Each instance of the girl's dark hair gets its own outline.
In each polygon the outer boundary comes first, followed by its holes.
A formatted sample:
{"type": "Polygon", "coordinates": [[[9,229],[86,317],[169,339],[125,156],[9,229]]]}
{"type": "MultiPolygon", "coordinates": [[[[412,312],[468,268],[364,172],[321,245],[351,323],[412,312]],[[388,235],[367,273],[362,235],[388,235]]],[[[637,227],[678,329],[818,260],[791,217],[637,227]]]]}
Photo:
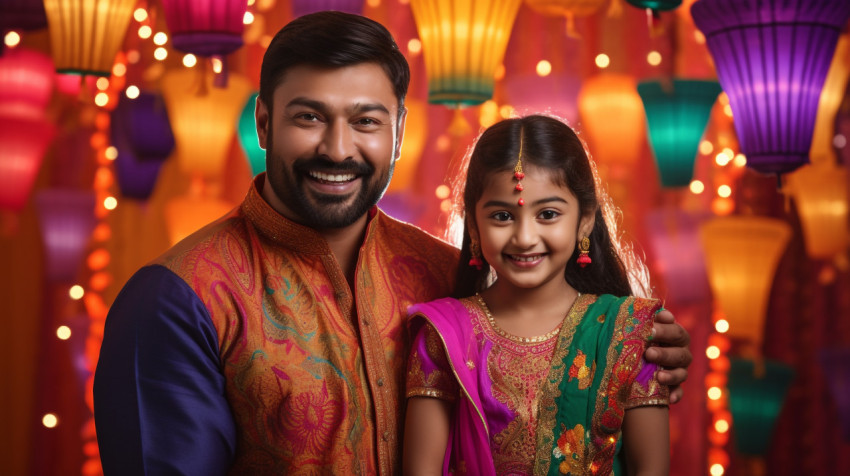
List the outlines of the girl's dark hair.
{"type": "Polygon", "coordinates": [[[323,11],[299,17],[283,27],[271,41],[264,55],[261,67],[259,97],[271,111],[273,94],[288,68],[303,65],[331,68],[337,68],[365,63],[375,63],[383,68],[391,82],[398,101],[400,115],[403,111],[404,101],[410,81],[409,65],[388,30],[380,24],[366,17],[335,11],[323,11]]]}
{"type": "MultiPolygon", "coordinates": [[[[475,205],[482,195],[489,177],[494,173],[513,171],[519,152],[521,136],[523,165],[536,167],[550,171],[557,184],[567,186],[578,199],[581,216],[595,215],[595,224],[589,237],[592,263],[583,269],[576,262],[579,252],[577,248],[568,262],[565,272],[565,280],[580,293],[626,295],[647,295],[647,273],[642,261],[635,258],[630,248],[621,246],[617,237],[614,210],[598,179],[595,166],[589,158],[583,142],[569,126],[556,118],[540,115],[531,115],[526,117],[507,119],[495,124],[481,134],[468,157],[467,175],[460,178],[460,186],[454,187],[455,192],[462,190],[462,210],[456,210],[455,223],[459,218],[466,227],[474,222],[475,205]],[[468,215],[463,217],[464,209],[468,215]]],[[[464,228],[462,238],[460,263],[457,273],[455,297],[467,297],[489,286],[490,272],[486,259],[481,271],[467,265],[470,258],[470,233],[464,228]]],[[[457,203],[461,194],[457,192],[455,198],[457,203]]]]}

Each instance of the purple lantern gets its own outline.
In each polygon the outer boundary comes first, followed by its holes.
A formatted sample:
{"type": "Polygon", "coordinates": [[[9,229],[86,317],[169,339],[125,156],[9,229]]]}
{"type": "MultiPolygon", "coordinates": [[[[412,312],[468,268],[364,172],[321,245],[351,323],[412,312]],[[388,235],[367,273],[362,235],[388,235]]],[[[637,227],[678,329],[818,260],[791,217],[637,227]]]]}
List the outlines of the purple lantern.
{"type": "Polygon", "coordinates": [[[118,126],[114,122],[111,131],[111,137],[112,145],[117,149],[118,154],[114,162],[114,167],[119,188],[123,196],[139,200],[147,200],[151,195],[156,184],[163,160],[142,160],[133,152],[123,128],[118,126]]]}
{"type": "Polygon", "coordinates": [[[163,161],[170,156],[175,146],[175,141],[167,113],[165,102],[159,94],[142,91],[134,100],[122,96],[112,114],[112,125],[113,133],[120,135],[128,148],[139,160],[163,161]]]}
{"type": "Polygon", "coordinates": [[[0,0],[0,32],[4,33],[11,30],[37,30],[47,27],[47,19],[44,7],[43,0],[0,0]]]}
{"type": "Polygon", "coordinates": [[[171,32],[174,49],[204,57],[229,54],[243,46],[244,16],[248,6],[246,0],[218,0],[214,2],[207,0],[163,0],[162,5],[165,15],[167,26],[171,32]]]}
{"type": "Polygon", "coordinates": [[[88,241],[96,223],[95,212],[95,197],[93,191],[62,189],[47,189],[37,192],[35,197],[45,254],[46,278],[53,282],[70,282],[75,278],[82,262],[88,241]]]}
{"type": "Polygon", "coordinates": [[[363,10],[364,0],[292,0],[292,9],[294,17],[299,17],[304,15],[321,11],[331,10],[344,12],[361,15],[363,10]]]}
{"type": "Polygon", "coordinates": [[[650,243],[656,259],[655,266],[663,276],[667,289],[668,299],[679,304],[696,303],[703,302],[708,299],[710,290],[699,233],[699,224],[709,216],[691,213],[676,209],[660,209],[648,213],[645,219],[647,229],[650,235],[650,243]]]}
{"type": "Polygon", "coordinates": [[[842,436],[845,442],[850,442],[850,348],[835,348],[833,349],[822,349],[820,353],[820,362],[824,373],[832,396],[834,400],[840,423],[842,432],[842,436]]]}
{"type": "Polygon", "coordinates": [[[850,0],[698,0],[690,10],[696,26],[703,32],[716,66],[719,82],[728,96],[734,117],[735,128],[748,166],[762,173],[787,173],[807,163],[821,91],[835,50],[839,34],[850,16],[850,0]]]}

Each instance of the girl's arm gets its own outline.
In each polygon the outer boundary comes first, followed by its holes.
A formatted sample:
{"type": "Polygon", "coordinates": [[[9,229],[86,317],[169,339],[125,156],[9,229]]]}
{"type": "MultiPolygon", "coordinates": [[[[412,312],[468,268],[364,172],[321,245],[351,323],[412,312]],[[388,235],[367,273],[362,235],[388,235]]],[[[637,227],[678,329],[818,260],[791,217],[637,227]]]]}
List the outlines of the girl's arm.
{"type": "Polygon", "coordinates": [[[630,409],[625,412],[623,427],[623,448],[625,452],[628,472],[629,476],[664,476],[669,474],[669,462],[670,458],[669,447],[669,421],[668,406],[642,406],[630,409]]]}
{"type": "Polygon", "coordinates": [[[437,398],[425,397],[409,397],[407,404],[403,449],[403,474],[408,475],[441,475],[448,441],[451,403],[437,398]]]}

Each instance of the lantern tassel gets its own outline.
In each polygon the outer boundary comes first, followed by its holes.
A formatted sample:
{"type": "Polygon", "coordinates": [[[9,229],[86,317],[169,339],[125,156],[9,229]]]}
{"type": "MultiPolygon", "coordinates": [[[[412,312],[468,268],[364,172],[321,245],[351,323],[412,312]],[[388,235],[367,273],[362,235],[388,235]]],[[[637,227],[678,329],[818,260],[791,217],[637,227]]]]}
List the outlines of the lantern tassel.
{"type": "Polygon", "coordinates": [[[227,88],[228,78],[228,68],[225,56],[216,56],[213,58],[217,58],[221,65],[220,71],[214,71],[214,76],[213,85],[218,88],[225,89],[227,88]]]}
{"type": "Polygon", "coordinates": [[[607,16],[610,18],[618,18],[622,15],[623,9],[622,5],[621,0],[611,0],[609,7],[607,11],[607,16]]]}
{"type": "Polygon", "coordinates": [[[583,39],[579,33],[578,33],[575,27],[575,21],[574,16],[572,12],[567,12],[565,16],[566,16],[566,33],[567,37],[579,40],[583,39]]]}
{"type": "Polygon", "coordinates": [[[207,85],[207,65],[208,61],[202,59],[198,64],[196,79],[197,87],[196,92],[196,96],[200,97],[207,96],[209,93],[207,85]]]}
{"type": "Polygon", "coordinates": [[[452,136],[459,137],[467,135],[471,133],[471,127],[464,116],[461,109],[455,109],[454,117],[449,127],[449,131],[452,136]]]}

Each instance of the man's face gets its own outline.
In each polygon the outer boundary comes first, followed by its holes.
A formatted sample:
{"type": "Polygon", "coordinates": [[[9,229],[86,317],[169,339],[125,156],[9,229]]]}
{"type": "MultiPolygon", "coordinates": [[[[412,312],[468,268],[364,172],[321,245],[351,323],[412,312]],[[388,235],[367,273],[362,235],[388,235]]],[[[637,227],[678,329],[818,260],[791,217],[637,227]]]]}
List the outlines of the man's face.
{"type": "Polygon", "coordinates": [[[339,68],[329,69],[301,65],[288,70],[274,92],[272,112],[261,101],[257,100],[256,117],[260,145],[266,149],[267,183],[263,195],[277,211],[297,222],[318,230],[344,228],[363,218],[368,210],[377,203],[388,185],[400,147],[404,118],[399,119],[398,102],[391,83],[383,69],[373,62],[339,68]]]}

